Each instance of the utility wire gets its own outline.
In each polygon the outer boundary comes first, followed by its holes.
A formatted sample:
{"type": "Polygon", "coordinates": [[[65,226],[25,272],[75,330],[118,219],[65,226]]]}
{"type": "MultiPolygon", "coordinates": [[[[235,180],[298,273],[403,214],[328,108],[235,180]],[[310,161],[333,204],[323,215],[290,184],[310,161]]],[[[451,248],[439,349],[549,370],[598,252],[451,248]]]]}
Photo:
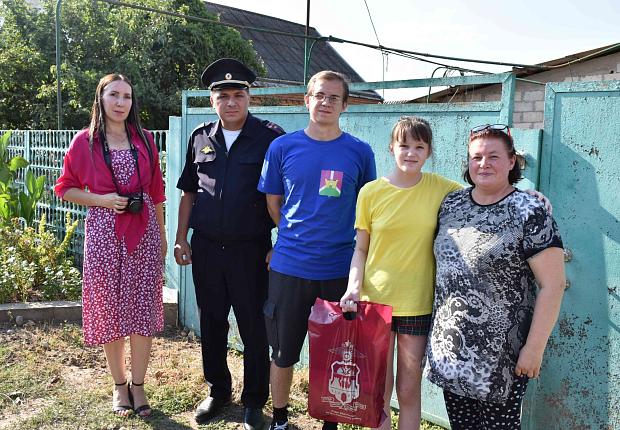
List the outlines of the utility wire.
{"type": "Polygon", "coordinates": [[[517,67],[542,68],[540,66],[501,62],[482,60],[468,59],[430,54],[421,53],[402,49],[386,47],[380,44],[376,45],[353,41],[332,36],[325,37],[309,36],[281,31],[223,22],[221,21],[157,9],[117,0],[98,0],[112,5],[132,8],[194,21],[231,27],[298,38],[339,43],[347,43],[366,47],[383,51],[390,51],[394,53],[408,54],[425,57],[439,58],[460,61],[517,67]]]}
{"type": "Polygon", "coordinates": [[[302,34],[298,34],[262,28],[228,23],[217,20],[205,18],[157,9],[130,3],[118,0],[97,0],[116,6],[125,7],[161,14],[193,21],[230,27],[240,28],[253,31],[268,33],[285,36],[304,39],[317,40],[326,40],[326,37],[306,36],[302,34]]]}
{"type": "Polygon", "coordinates": [[[364,1],[367,11],[372,27],[378,44],[381,45],[372,17],[366,0],[364,0],[364,1]]]}
{"type": "MultiPolygon", "coordinates": [[[[369,7],[367,3],[367,0],[364,0],[364,4],[365,4],[369,19],[378,44],[380,46],[381,44],[374,23],[369,7]]],[[[382,61],[382,81],[385,81],[385,61],[386,53],[382,50],[381,49],[382,61]]],[[[385,91],[383,88],[382,93],[383,98],[385,98],[385,91]]]]}
{"type": "Polygon", "coordinates": [[[572,65],[581,62],[585,61],[593,57],[598,56],[607,52],[614,51],[620,48],[620,43],[616,43],[608,47],[587,55],[561,64],[550,66],[545,66],[549,69],[555,69],[572,65]]]}
{"type": "Polygon", "coordinates": [[[281,31],[229,23],[216,20],[151,8],[118,0],[97,0],[113,5],[123,7],[127,7],[160,14],[181,18],[188,20],[249,30],[280,35],[290,37],[337,43],[346,43],[370,48],[394,54],[406,54],[410,55],[412,59],[429,62],[433,64],[444,65],[440,63],[434,63],[429,60],[425,60],[418,57],[427,57],[462,62],[486,64],[538,70],[542,71],[555,69],[585,61],[591,58],[620,48],[620,42],[608,47],[582,57],[560,64],[551,66],[547,65],[530,65],[526,64],[456,57],[428,53],[424,53],[402,49],[386,47],[380,44],[376,45],[339,38],[331,35],[326,37],[309,36],[281,31]]]}
{"type": "Polygon", "coordinates": [[[364,46],[370,48],[386,50],[394,52],[403,53],[424,57],[452,60],[453,61],[496,65],[509,66],[523,68],[546,69],[548,66],[530,65],[518,63],[503,62],[490,60],[481,60],[468,58],[448,56],[428,53],[424,53],[402,49],[396,48],[392,48],[381,45],[378,46],[361,42],[338,38],[333,36],[328,36],[327,41],[333,42],[354,44],[355,45],[364,46]]]}
{"type": "Polygon", "coordinates": [[[476,70],[447,64],[425,59],[414,55],[400,52],[394,52],[388,50],[387,53],[394,55],[402,56],[402,57],[411,59],[436,65],[438,66],[461,71],[466,72],[480,74],[490,74],[491,72],[476,70]]]}
{"type": "MultiPolygon", "coordinates": [[[[369,47],[375,49],[380,49],[393,52],[414,55],[420,57],[428,57],[442,59],[446,59],[454,61],[507,66],[515,67],[525,69],[533,69],[542,71],[555,69],[565,67],[577,63],[582,62],[610,51],[612,52],[620,49],[620,42],[582,57],[560,64],[551,66],[549,65],[530,65],[517,63],[503,62],[488,60],[483,60],[446,56],[427,53],[423,53],[407,50],[395,48],[389,48],[381,45],[377,46],[365,43],[342,39],[332,36],[328,36],[327,41],[331,42],[346,43],[369,47]]],[[[421,61],[425,61],[418,58],[416,58],[421,61]]]]}

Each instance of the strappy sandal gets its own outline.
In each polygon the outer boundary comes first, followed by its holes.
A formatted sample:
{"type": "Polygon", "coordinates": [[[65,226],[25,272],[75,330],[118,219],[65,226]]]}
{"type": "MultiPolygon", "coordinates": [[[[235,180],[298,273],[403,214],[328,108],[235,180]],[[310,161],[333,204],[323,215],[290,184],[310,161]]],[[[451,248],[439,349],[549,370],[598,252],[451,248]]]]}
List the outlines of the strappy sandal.
{"type": "MultiPolygon", "coordinates": [[[[146,418],[150,416],[152,412],[152,409],[148,403],[145,404],[137,407],[134,405],[133,411],[138,417],[145,418],[146,418]]],[[[131,388],[135,386],[140,387],[144,385],[144,382],[139,384],[135,383],[132,381],[130,385],[129,394],[133,405],[133,402],[134,404],[131,388]]]]}
{"type": "MultiPolygon", "coordinates": [[[[128,416],[127,412],[131,412],[133,409],[132,405],[114,405],[113,403],[113,409],[112,407],[113,413],[114,413],[119,416],[128,416]]],[[[115,383],[115,386],[119,387],[123,386],[127,386],[128,396],[131,404],[131,392],[127,380],[124,382],[119,384],[115,383]]]]}

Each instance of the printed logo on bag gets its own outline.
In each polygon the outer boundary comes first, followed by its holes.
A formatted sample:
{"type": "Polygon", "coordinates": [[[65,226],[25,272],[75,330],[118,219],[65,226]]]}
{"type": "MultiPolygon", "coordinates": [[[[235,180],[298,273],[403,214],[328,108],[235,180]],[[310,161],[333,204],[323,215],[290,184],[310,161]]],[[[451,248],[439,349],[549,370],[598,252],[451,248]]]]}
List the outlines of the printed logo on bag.
{"type": "Polygon", "coordinates": [[[332,408],[342,409],[348,411],[355,411],[359,409],[366,410],[366,405],[354,401],[360,396],[359,378],[360,370],[359,366],[355,363],[354,358],[365,358],[365,355],[356,350],[353,343],[346,341],[339,347],[329,351],[340,355],[342,359],[331,363],[331,374],[328,389],[333,396],[325,396],[320,399],[324,402],[328,402],[332,408]]]}
{"type": "Polygon", "coordinates": [[[320,182],[319,195],[331,197],[340,197],[342,191],[343,173],[344,172],[332,170],[321,170],[321,178],[320,182]]]}

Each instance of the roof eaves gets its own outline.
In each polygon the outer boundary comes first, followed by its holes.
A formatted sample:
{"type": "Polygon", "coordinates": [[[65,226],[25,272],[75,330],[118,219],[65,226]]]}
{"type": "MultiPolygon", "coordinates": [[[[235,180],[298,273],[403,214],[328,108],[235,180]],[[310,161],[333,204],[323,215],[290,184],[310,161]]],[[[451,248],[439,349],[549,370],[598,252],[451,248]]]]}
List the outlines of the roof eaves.
{"type": "MultiPolygon", "coordinates": [[[[616,43],[582,52],[571,54],[567,56],[551,60],[534,65],[535,66],[559,66],[568,63],[588,56],[600,52],[602,52],[598,55],[594,55],[587,60],[589,60],[620,52],[620,43],[616,43]]],[[[529,68],[517,68],[513,67],[511,70],[517,78],[524,78],[528,76],[545,72],[545,69],[533,67],[529,68]]],[[[452,94],[453,88],[463,87],[461,85],[457,86],[431,93],[431,99],[446,96],[444,95],[452,94]]],[[[408,101],[408,103],[416,103],[421,102],[429,96],[425,95],[408,101]]],[[[476,87],[480,89],[499,84],[483,84],[476,87]]]]}

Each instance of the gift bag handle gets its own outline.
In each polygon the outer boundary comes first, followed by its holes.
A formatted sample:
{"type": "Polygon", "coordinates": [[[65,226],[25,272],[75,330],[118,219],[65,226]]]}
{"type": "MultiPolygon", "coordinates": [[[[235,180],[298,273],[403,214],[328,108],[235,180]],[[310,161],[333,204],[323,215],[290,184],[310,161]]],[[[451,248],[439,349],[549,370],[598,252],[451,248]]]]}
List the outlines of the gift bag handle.
{"type": "Polygon", "coordinates": [[[345,320],[350,321],[355,320],[356,318],[356,314],[358,313],[351,311],[347,312],[343,312],[343,316],[345,320]]]}

